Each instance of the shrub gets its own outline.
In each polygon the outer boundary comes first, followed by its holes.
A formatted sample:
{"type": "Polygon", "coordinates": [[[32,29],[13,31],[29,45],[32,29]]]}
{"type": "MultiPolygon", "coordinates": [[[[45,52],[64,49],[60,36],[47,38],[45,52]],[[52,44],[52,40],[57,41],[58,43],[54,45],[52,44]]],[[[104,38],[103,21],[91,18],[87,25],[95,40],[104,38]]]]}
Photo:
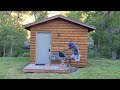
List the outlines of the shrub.
{"type": "Polygon", "coordinates": [[[26,52],[21,55],[24,57],[30,57],[30,52],[26,52]]]}

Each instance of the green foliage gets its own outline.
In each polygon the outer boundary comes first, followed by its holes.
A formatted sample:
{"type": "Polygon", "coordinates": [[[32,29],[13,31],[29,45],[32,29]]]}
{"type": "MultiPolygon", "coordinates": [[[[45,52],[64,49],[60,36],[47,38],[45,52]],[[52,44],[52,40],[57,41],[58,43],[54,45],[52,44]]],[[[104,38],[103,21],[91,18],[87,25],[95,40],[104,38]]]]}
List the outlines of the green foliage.
{"type": "Polygon", "coordinates": [[[97,48],[100,53],[108,58],[112,58],[114,55],[112,53],[113,51],[117,53],[117,55],[120,51],[118,51],[120,47],[120,33],[119,35],[120,31],[120,12],[114,11],[97,11],[93,12],[89,12],[89,14],[86,20],[84,21],[86,22],[95,26],[96,26],[96,28],[95,32],[90,33],[90,34],[94,40],[94,41],[97,46],[97,48]]]}
{"type": "Polygon", "coordinates": [[[82,21],[83,23],[86,18],[88,14],[87,15],[88,11],[68,11],[70,12],[66,12],[66,16],[72,19],[78,21],[82,21]]]}
{"type": "Polygon", "coordinates": [[[48,12],[46,11],[36,11],[36,14],[33,10],[34,17],[35,15],[35,20],[37,21],[41,20],[45,18],[47,18],[48,14],[48,12]]]}
{"type": "Polygon", "coordinates": [[[88,53],[88,57],[91,58],[95,57],[96,55],[94,54],[96,54],[95,50],[89,50],[88,53]]]}
{"type": "Polygon", "coordinates": [[[81,12],[79,11],[69,11],[71,12],[67,13],[67,17],[68,17],[75,20],[80,20],[80,18],[81,12]]]}
{"type": "Polygon", "coordinates": [[[30,57],[30,52],[25,52],[20,56],[25,57],[30,57]]]}
{"type": "Polygon", "coordinates": [[[20,52],[24,49],[22,49],[24,45],[24,41],[26,40],[27,36],[27,31],[24,29],[22,27],[19,23],[17,19],[10,16],[2,15],[0,15],[0,56],[14,56],[14,55],[18,56],[20,54],[17,52],[20,52]]]}
{"type": "Polygon", "coordinates": [[[67,14],[68,17],[73,19],[76,20],[84,21],[84,22],[95,26],[96,28],[96,30],[92,32],[89,33],[89,35],[93,38],[94,42],[94,45],[97,47],[94,47],[95,51],[99,52],[102,55],[108,58],[116,59],[116,57],[119,57],[120,49],[119,51],[120,45],[120,33],[119,35],[120,31],[120,12],[118,11],[69,11],[67,14]]]}

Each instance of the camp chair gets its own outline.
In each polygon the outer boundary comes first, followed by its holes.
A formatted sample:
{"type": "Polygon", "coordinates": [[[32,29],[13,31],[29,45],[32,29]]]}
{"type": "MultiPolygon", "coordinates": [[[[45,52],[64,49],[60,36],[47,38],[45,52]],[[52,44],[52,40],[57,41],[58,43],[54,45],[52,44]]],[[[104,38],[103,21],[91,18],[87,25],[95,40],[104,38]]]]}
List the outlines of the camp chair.
{"type": "Polygon", "coordinates": [[[50,55],[50,66],[51,64],[51,60],[61,60],[61,61],[60,65],[64,65],[65,68],[65,66],[64,61],[67,60],[67,57],[65,53],[58,51],[60,52],[51,52],[50,55]]]}

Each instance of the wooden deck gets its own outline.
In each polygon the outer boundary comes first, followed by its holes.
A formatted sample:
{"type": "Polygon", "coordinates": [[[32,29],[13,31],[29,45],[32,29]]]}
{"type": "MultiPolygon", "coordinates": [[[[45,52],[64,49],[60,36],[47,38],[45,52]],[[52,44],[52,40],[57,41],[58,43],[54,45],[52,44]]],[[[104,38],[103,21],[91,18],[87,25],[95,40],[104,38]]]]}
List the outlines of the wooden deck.
{"type": "Polygon", "coordinates": [[[64,66],[59,64],[54,64],[50,65],[48,64],[44,65],[40,65],[30,64],[24,68],[23,71],[24,72],[28,73],[29,72],[37,72],[50,73],[70,73],[70,69],[65,67],[64,66]]]}

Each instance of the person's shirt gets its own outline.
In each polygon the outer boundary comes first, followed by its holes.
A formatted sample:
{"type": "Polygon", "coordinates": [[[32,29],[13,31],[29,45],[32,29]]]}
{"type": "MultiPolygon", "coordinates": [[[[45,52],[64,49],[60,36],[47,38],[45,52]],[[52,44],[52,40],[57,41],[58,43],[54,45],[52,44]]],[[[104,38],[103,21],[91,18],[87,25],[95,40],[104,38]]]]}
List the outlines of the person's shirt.
{"type": "Polygon", "coordinates": [[[80,53],[77,45],[74,44],[73,48],[71,48],[69,49],[73,51],[71,52],[75,55],[79,55],[80,53]]]}

